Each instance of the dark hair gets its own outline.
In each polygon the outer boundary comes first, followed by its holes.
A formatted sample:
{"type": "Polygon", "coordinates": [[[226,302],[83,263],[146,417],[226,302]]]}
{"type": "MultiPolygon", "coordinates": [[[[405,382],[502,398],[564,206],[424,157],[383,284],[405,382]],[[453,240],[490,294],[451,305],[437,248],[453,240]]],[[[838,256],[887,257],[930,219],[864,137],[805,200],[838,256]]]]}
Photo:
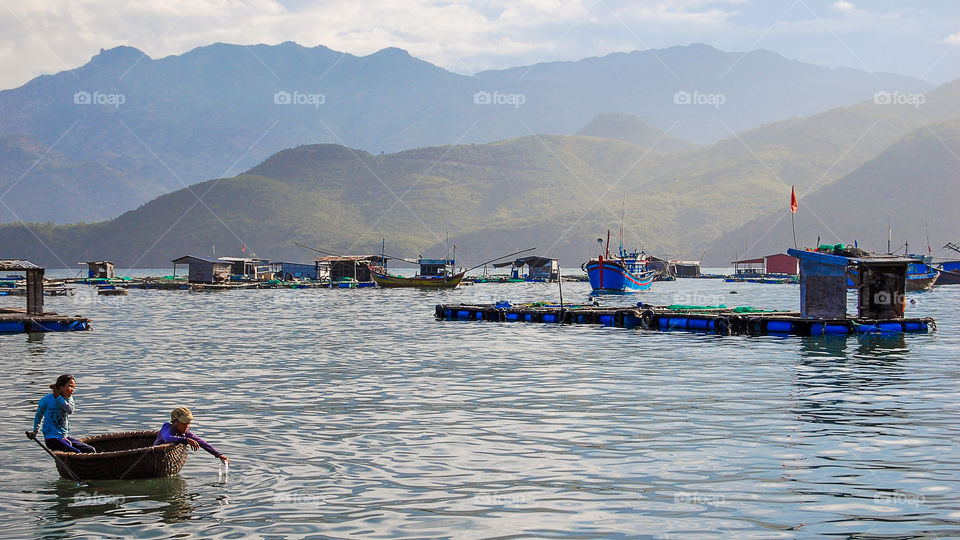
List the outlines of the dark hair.
{"type": "Polygon", "coordinates": [[[70,381],[76,380],[72,374],[61,374],[57,379],[55,383],[50,385],[51,390],[68,385],[70,381]]]}

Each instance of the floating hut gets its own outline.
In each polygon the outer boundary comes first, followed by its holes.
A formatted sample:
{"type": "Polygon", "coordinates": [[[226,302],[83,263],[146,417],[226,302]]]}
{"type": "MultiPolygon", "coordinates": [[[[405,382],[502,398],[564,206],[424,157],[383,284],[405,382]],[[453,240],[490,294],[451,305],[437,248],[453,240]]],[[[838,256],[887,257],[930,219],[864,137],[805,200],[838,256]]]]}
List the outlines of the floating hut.
{"type": "Polygon", "coordinates": [[[188,282],[191,284],[210,284],[228,282],[233,263],[215,258],[186,255],[171,261],[174,263],[174,271],[173,275],[176,276],[177,265],[188,264],[188,282]]]}
{"type": "Polygon", "coordinates": [[[115,277],[114,272],[114,264],[109,261],[87,261],[79,264],[86,264],[88,268],[88,273],[87,277],[90,279],[112,279],[115,277]]]}
{"type": "Polygon", "coordinates": [[[262,279],[270,279],[270,260],[259,258],[229,257],[220,257],[219,260],[230,263],[231,267],[230,274],[245,279],[251,279],[255,280],[262,279]]]}
{"type": "Polygon", "coordinates": [[[269,270],[273,275],[275,279],[286,281],[292,281],[298,279],[304,279],[315,280],[319,279],[317,265],[313,264],[286,262],[271,262],[269,266],[269,270]]]}
{"type": "Polygon", "coordinates": [[[322,279],[322,275],[328,278],[332,287],[349,286],[372,287],[375,283],[369,269],[370,266],[383,266],[384,259],[378,255],[365,255],[351,256],[326,256],[315,259],[318,278],[322,279]]]}
{"type": "Polygon", "coordinates": [[[0,260],[0,271],[15,272],[26,272],[26,309],[0,308],[0,333],[13,333],[88,330],[89,325],[88,319],[76,316],[61,316],[53,312],[45,312],[43,308],[44,300],[44,279],[45,269],[26,260],[14,259],[10,260],[0,260]]]}
{"type": "Polygon", "coordinates": [[[797,258],[789,254],[784,254],[780,253],[753,259],[744,259],[731,262],[734,266],[734,277],[752,277],[770,275],[770,274],[795,276],[799,274],[799,266],[797,258]]]}
{"type": "Polygon", "coordinates": [[[435,315],[439,320],[516,321],[634,327],[662,331],[679,330],[723,334],[764,335],[803,335],[928,332],[937,328],[932,318],[904,318],[905,287],[908,258],[881,256],[848,256],[790,249],[787,253],[797,258],[800,269],[800,311],[766,311],[749,307],[731,308],[724,306],[656,306],[639,303],[634,307],[610,308],[588,305],[529,304],[514,306],[507,302],[487,304],[436,305],[435,315]],[[848,273],[855,277],[858,293],[857,314],[854,318],[847,315],[847,294],[846,281],[848,273]]]}
{"type": "MultiPolygon", "coordinates": [[[[514,280],[519,280],[557,282],[560,276],[560,272],[559,261],[556,259],[537,256],[528,256],[511,261],[492,264],[495,268],[511,266],[510,278],[514,280]],[[525,271],[524,272],[524,268],[529,268],[525,271]]],[[[452,267],[453,261],[450,261],[452,267]]]]}

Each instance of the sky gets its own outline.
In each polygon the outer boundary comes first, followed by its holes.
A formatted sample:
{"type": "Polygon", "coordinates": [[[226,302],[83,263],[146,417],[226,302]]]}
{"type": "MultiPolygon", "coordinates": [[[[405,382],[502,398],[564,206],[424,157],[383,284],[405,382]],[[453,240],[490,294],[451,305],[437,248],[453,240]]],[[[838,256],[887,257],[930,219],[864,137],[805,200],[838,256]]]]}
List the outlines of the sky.
{"type": "Polygon", "coordinates": [[[726,51],[771,50],[791,59],[827,66],[846,66],[868,71],[909,75],[937,85],[960,77],[960,3],[956,0],[782,0],[464,0],[70,0],[0,0],[0,88],[15,88],[37,76],[79,67],[102,49],[128,44],[155,58],[181,54],[199,46],[220,42],[243,44],[295,42],[305,46],[323,45],[335,50],[362,56],[389,46],[402,48],[419,58],[461,74],[553,61],[574,60],[617,52],[704,43],[726,51]]]}

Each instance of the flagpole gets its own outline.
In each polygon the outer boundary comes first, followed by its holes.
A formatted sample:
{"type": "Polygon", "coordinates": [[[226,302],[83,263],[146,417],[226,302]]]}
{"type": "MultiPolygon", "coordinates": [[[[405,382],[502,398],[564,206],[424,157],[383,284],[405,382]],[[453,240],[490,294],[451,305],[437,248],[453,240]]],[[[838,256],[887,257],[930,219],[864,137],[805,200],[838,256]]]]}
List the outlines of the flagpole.
{"type": "Polygon", "coordinates": [[[791,188],[791,201],[790,205],[792,229],[795,249],[799,249],[796,236],[795,223],[795,214],[798,208],[798,205],[795,193],[795,188],[793,185],[791,188]]]}
{"type": "Polygon", "coordinates": [[[795,249],[799,249],[797,243],[796,233],[795,226],[795,214],[791,212],[791,218],[793,233],[793,237],[794,241],[795,249]]]}

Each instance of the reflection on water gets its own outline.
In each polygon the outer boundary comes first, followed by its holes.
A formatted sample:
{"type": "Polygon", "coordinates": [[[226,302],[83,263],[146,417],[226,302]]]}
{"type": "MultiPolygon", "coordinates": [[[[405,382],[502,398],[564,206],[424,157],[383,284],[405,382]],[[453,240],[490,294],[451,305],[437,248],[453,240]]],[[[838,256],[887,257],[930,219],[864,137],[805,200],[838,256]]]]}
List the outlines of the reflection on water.
{"type": "MultiPolygon", "coordinates": [[[[557,300],[555,284],[487,284],[451,291],[354,290],[254,291],[215,294],[134,290],[127,296],[75,307],[69,298],[50,298],[51,309],[91,316],[94,332],[0,337],[0,404],[14,419],[0,425],[0,452],[13,467],[0,468],[0,522],[8,536],[163,536],[496,537],[632,537],[648,535],[784,536],[960,535],[956,505],[960,477],[956,299],[937,289],[923,296],[923,306],[938,318],[940,332],[933,335],[787,338],[701,335],[583,326],[434,320],[434,303],[557,300]],[[52,461],[22,436],[47,385],[62,371],[78,375],[76,435],[159,427],[176,405],[189,405],[198,419],[192,429],[232,458],[226,475],[211,455],[194,451],[178,478],[78,484],[58,479],[52,461]]],[[[730,286],[713,279],[655,283],[650,292],[599,299],[605,304],[731,303],[730,286]]],[[[778,310],[796,307],[797,286],[737,283],[737,304],[778,310]]],[[[564,299],[590,297],[588,284],[564,284],[564,299]]]]}
{"type": "Polygon", "coordinates": [[[186,480],[178,475],[174,477],[128,481],[95,481],[79,483],[63,479],[45,484],[38,494],[52,503],[41,514],[41,519],[58,529],[63,522],[108,516],[112,519],[127,517],[149,518],[152,514],[162,523],[177,523],[191,519],[195,507],[190,500],[197,495],[188,495],[186,480]]]}

